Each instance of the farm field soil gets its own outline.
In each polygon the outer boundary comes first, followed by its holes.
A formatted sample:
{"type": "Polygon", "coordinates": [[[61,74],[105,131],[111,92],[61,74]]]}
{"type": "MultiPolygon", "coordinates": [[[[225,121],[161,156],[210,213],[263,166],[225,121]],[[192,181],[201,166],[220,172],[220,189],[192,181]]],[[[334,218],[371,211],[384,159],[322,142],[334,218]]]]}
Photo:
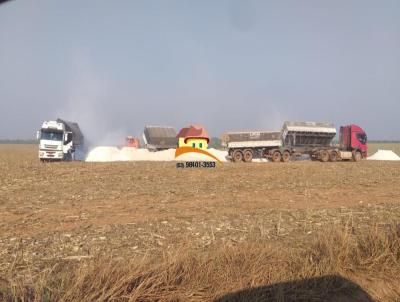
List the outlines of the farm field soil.
{"type": "Polygon", "coordinates": [[[61,163],[38,163],[36,145],[0,145],[0,265],[0,299],[10,300],[14,298],[83,301],[103,300],[178,301],[246,301],[267,295],[273,300],[285,299],[325,301],[326,297],[315,284],[325,284],[334,300],[351,301],[348,293],[374,301],[395,301],[400,295],[400,261],[398,225],[400,221],[400,163],[379,162],[341,163],[297,162],[285,163],[222,164],[213,169],[177,169],[173,162],[61,163]]]}

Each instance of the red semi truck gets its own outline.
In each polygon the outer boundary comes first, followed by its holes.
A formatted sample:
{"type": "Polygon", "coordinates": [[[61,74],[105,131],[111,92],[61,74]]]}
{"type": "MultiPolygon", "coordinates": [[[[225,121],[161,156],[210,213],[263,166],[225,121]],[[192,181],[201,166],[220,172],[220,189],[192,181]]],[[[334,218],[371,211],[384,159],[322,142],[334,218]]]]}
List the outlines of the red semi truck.
{"type": "Polygon", "coordinates": [[[360,127],[356,125],[341,126],[339,134],[339,145],[335,146],[332,142],[337,133],[335,127],[330,123],[302,122],[285,122],[282,128],[281,132],[232,132],[223,134],[222,139],[222,144],[226,147],[231,158],[234,162],[238,162],[242,161],[249,162],[254,158],[267,158],[275,162],[281,161],[286,162],[296,156],[308,155],[313,160],[319,160],[323,162],[342,160],[348,160],[359,161],[367,156],[367,137],[365,131],[360,127]]]}
{"type": "Polygon", "coordinates": [[[353,125],[349,125],[340,127],[339,140],[339,147],[342,152],[347,151],[352,152],[352,156],[355,161],[358,161],[362,159],[367,157],[368,153],[367,136],[364,130],[360,127],[356,125],[352,124],[353,125]]]}

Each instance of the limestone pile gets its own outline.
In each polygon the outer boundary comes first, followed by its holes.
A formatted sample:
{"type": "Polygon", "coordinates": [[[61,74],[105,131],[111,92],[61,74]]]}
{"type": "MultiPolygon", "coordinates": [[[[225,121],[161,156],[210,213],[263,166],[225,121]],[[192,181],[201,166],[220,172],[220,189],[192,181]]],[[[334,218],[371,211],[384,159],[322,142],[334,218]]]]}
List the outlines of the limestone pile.
{"type": "MultiPolygon", "coordinates": [[[[103,162],[126,161],[199,161],[213,161],[212,157],[196,153],[190,153],[184,154],[175,159],[175,149],[171,149],[153,152],[146,149],[135,148],[131,147],[124,147],[120,149],[116,147],[106,146],[99,146],[91,150],[86,158],[86,162],[103,162]]],[[[211,148],[206,150],[217,157],[220,161],[226,161],[227,152],[211,148]]]]}
{"type": "Polygon", "coordinates": [[[400,157],[395,153],[391,150],[378,150],[376,153],[371,156],[370,156],[366,159],[371,160],[390,161],[399,161],[400,159],[400,157]]]}

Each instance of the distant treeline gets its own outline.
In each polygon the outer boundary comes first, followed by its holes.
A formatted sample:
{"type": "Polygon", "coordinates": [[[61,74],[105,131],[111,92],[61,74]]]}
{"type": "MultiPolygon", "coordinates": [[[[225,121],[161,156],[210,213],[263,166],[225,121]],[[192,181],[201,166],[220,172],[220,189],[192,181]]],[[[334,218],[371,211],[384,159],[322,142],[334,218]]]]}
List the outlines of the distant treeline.
{"type": "Polygon", "coordinates": [[[400,141],[396,141],[380,140],[371,140],[367,142],[370,143],[374,143],[389,144],[393,143],[397,144],[400,143],[400,141]]]}
{"type": "Polygon", "coordinates": [[[38,142],[37,140],[33,139],[29,140],[17,139],[0,139],[0,144],[37,144],[38,142]]]}
{"type": "MultiPolygon", "coordinates": [[[[38,144],[38,141],[35,139],[28,140],[20,139],[0,139],[0,144],[38,144]]],[[[212,137],[210,140],[209,147],[218,149],[221,148],[221,141],[220,139],[216,137],[212,137]]],[[[380,140],[370,140],[369,143],[373,143],[377,144],[377,143],[382,144],[386,144],[395,143],[399,145],[400,141],[380,140]]],[[[336,141],[335,139],[334,143],[338,143],[337,139],[336,141]]]]}
{"type": "MultiPolygon", "coordinates": [[[[0,144],[38,144],[38,141],[35,139],[28,140],[18,139],[0,139],[0,144]]],[[[216,137],[212,137],[210,140],[209,147],[212,148],[221,148],[221,141],[220,139],[216,137]]]]}

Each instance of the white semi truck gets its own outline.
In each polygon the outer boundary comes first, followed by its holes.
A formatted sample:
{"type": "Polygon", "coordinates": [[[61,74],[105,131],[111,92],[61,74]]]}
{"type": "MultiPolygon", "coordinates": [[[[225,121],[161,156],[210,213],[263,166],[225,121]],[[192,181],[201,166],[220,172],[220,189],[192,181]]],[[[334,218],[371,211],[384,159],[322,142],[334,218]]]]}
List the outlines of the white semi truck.
{"type": "Polygon", "coordinates": [[[41,128],[37,133],[37,138],[39,141],[39,159],[42,161],[59,161],[84,160],[84,137],[77,123],[67,121],[60,119],[49,121],[44,121],[41,128]]]}

